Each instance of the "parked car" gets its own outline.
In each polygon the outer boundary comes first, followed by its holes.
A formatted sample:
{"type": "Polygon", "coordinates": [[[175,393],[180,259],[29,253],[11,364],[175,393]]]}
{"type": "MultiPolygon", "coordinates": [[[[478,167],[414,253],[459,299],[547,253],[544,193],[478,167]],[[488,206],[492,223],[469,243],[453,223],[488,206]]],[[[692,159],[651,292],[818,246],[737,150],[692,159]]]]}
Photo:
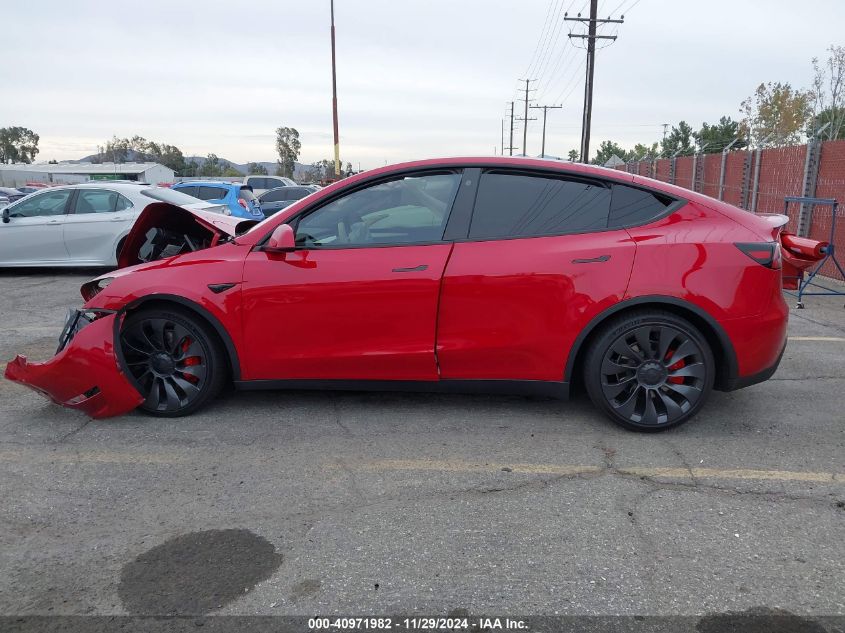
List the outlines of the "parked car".
{"type": "Polygon", "coordinates": [[[13,202],[18,200],[22,198],[28,194],[23,192],[17,189],[6,187],[0,187],[0,196],[7,198],[8,202],[13,202]]]}
{"type": "Polygon", "coordinates": [[[34,192],[43,190],[43,188],[40,188],[28,186],[22,186],[24,187],[19,187],[18,186],[17,191],[25,195],[27,195],[34,192]]]}
{"type": "Polygon", "coordinates": [[[19,266],[114,266],[123,241],[140,213],[150,204],[160,202],[222,214],[226,210],[223,206],[210,204],[171,190],[134,183],[94,182],[50,188],[33,193],[3,208],[0,226],[0,267],[19,266]]]}
{"type": "Polygon", "coordinates": [[[295,186],[297,183],[290,178],[278,176],[256,175],[249,175],[244,178],[243,184],[250,186],[255,194],[257,196],[271,189],[286,186],[295,186]]]}
{"type": "Polygon", "coordinates": [[[50,395],[57,402],[97,417],[122,414],[136,407],[157,416],[187,415],[210,402],[230,377],[238,388],[348,389],[515,392],[564,398],[582,384],[597,407],[613,421],[629,429],[656,430],[676,426],[699,412],[713,389],[731,391],[766,380],[775,372],[785,348],[788,311],[781,292],[781,243],[786,216],[759,217],[701,194],[635,175],[593,166],[536,159],[496,158],[424,160],[372,170],[325,188],[256,225],[226,216],[216,226],[201,214],[183,210],[165,214],[151,208],[140,217],[121,252],[120,269],[83,284],[84,307],[70,313],[56,358],[33,364],[20,356],[7,366],[6,377],[50,395]]]}
{"type": "Polygon", "coordinates": [[[263,214],[268,217],[319,189],[316,187],[294,185],[275,188],[265,192],[258,197],[263,214]]]}
{"type": "Polygon", "coordinates": [[[237,183],[232,183],[220,181],[184,181],[171,185],[170,189],[184,193],[198,199],[227,206],[233,216],[259,220],[264,218],[260,205],[250,186],[237,183]]]}

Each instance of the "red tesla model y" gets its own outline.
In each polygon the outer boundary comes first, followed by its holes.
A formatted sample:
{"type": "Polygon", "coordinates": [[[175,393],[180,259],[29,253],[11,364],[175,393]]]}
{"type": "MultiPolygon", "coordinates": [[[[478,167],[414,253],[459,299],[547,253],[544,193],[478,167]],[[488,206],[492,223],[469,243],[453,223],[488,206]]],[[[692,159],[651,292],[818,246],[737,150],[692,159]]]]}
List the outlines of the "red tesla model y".
{"type": "Polygon", "coordinates": [[[505,392],[564,397],[575,387],[584,387],[595,405],[616,423],[632,429],[665,429],[686,421],[701,409],[712,390],[733,390],[768,379],[777,367],[785,346],[788,310],[781,293],[780,235],[785,216],[757,216],[700,194],[619,171],[554,161],[510,158],[458,158],[412,162],[365,172],[317,191],[261,223],[183,210],[163,203],[147,207],[121,250],[121,269],[83,284],[84,307],[70,312],[56,357],[41,364],[18,357],[7,366],[6,376],[44,392],[57,402],[102,418],[138,408],[161,417],[188,414],[209,403],[228,380],[241,389],[292,388],[505,392]]]}

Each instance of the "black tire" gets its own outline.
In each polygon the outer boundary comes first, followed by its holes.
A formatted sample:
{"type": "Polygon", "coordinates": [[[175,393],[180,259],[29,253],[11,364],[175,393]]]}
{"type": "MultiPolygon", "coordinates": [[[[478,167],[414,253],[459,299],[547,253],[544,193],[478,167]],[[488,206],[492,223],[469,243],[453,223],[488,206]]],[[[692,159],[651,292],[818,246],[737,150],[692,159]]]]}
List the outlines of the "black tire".
{"type": "Polygon", "coordinates": [[[218,395],[227,377],[227,362],[218,337],[205,323],[189,312],[167,306],[143,309],[129,315],[123,323],[120,340],[124,359],[128,370],[145,399],[139,408],[149,414],[161,417],[177,417],[187,415],[197,410],[218,395]]]}
{"type": "Polygon", "coordinates": [[[613,421],[630,430],[657,431],[678,426],[693,417],[705,403],[713,387],[715,375],[715,364],[712,350],[701,332],[686,320],[672,313],[659,310],[643,310],[626,314],[612,320],[600,330],[592,341],[585,357],[584,378],[586,389],[593,403],[613,421]]]}
{"type": "Polygon", "coordinates": [[[124,238],[121,238],[117,245],[115,253],[115,259],[116,263],[119,264],[120,255],[121,251],[126,239],[126,237],[122,237],[124,238]]]}

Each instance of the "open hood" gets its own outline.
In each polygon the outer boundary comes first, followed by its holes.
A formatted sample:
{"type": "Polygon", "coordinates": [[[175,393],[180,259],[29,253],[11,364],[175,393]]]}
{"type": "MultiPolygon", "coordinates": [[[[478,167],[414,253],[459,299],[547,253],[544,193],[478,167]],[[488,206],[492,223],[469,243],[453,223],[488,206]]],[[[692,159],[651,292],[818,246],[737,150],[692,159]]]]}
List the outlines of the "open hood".
{"type": "Polygon", "coordinates": [[[122,247],[117,264],[121,268],[212,247],[218,244],[232,239],[255,225],[257,221],[192,209],[188,209],[164,202],[156,202],[147,206],[137,219],[122,247]]]}

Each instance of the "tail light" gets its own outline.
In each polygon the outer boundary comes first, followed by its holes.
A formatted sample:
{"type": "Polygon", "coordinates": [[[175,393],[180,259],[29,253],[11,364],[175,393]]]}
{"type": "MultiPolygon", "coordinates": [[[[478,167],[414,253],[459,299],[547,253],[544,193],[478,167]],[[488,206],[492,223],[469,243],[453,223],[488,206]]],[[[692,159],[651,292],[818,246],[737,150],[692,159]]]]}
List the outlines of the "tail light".
{"type": "Polygon", "coordinates": [[[747,256],[759,264],[765,267],[776,270],[781,269],[782,265],[781,251],[779,242],[760,242],[758,243],[735,243],[735,246],[747,256]]]}
{"type": "Polygon", "coordinates": [[[238,204],[244,208],[246,210],[248,210],[248,206],[246,200],[243,198],[238,198],[238,204]]]}

